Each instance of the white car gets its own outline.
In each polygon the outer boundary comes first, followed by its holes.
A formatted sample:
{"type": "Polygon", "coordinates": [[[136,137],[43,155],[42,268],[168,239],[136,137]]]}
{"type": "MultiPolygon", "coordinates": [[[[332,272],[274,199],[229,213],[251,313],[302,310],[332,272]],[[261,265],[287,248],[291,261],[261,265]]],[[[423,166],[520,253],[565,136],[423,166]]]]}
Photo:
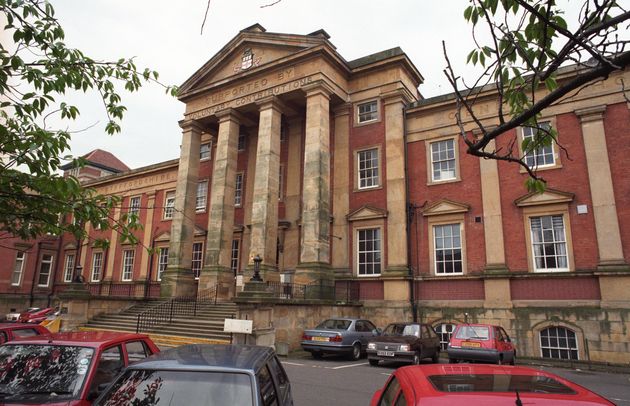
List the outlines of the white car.
{"type": "Polygon", "coordinates": [[[19,318],[20,315],[25,312],[32,313],[30,312],[35,312],[40,310],[40,308],[32,307],[25,310],[27,311],[21,312],[13,312],[7,313],[5,317],[7,321],[13,322],[17,322],[19,318]]]}

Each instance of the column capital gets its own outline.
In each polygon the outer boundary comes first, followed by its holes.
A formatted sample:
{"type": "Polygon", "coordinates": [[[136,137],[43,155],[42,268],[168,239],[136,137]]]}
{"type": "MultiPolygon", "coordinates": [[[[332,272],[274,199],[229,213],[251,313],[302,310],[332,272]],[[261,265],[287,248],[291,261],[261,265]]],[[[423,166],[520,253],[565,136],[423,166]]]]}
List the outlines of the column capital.
{"type": "Polygon", "coordinates": [[[204,129],[204,127],[199,121],[190,119],[183,119],[178,122],[179,126],[185,131],[193,131],[202,132],[204,129]]]}
{"type": "Polygon", "coordinates": [[[382,94],[381,93],[381,97],[385,106],[393,104],[401,103],[405,105],[409,104],[415,99],[411,93],[406,89],[400,88],[394,90],[388,91],[382,94]]]}
{"type": "Polygon", "coordinates": [[[600,105],[602,106],[597,106],[580,109],[574,110],[574,112],[580,119],[582,123],[594,121],[603,121],[603,115],[606,109],[606,105],[600,105]]]}
{"type": "Polygon", "coordinates": [[[270,109],[270,108],[276,110],[281,113],[285,113],[289,111],[293,112],[293,110],[291,109],[276,96],[272,95],[273,96],[268,96],[258,100],[255,102],[259,109],[259,111],[270,109]]]}
{"type": "Polygon", "coordinates": [[[242,114],[235,109],[231,108],[226,108],[215,113],[219,123],[220,124],[227,121],[232,121],[238,124],[243,124],[247,121],[250,121],[242,114]]]}
{"type": "Polygon", "coordinates": [[[329,99],[332,94],[334,94],[334,90],[328,83],[323,80],[318,80],[310,84],[302,87],[302,89],[306,94],[306,98],[317,95],[322,95],[329,99]]]}

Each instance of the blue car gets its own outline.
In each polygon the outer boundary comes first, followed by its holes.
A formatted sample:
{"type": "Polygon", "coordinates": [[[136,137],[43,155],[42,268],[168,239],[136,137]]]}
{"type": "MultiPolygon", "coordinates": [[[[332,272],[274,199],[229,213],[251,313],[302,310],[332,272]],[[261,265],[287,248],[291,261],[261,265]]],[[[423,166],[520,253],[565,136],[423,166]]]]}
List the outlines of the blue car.
{"type": "Polygon", "coordinates": [[[365,352],[369,340],[374,337],[380,335],[381,331],[370,320],[349,318],[332,318],[324,321],[313,329],[305,330],[302,337],[301,346],[304,350],[311,353],[314,358],[320,358],[325,354],[332,354],[345,355],[354,360],[359,359],[365,352]]]}
{"type": "Polygon", "coordinates": [[[155,354],[128,367],[102,394],[93,405],[199,405],[203,404],[224,405],[264,405],[293,406],[292,394],[288,378],[274,351],[269,347],[238,345],[186,345],[155,354]]]}

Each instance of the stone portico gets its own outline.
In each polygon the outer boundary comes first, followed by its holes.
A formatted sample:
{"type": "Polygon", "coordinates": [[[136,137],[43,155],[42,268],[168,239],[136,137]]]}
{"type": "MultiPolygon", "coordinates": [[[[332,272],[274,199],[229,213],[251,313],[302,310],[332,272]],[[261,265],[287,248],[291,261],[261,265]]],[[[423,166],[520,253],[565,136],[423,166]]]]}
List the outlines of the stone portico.
{"type": "MultiPolygon", "coordinates": [[[[401,156],[403,149],[403,105],[417,98],[417,87],[423,78],[399,48],[362,62],[358,75],[336,51],[323,30],[307,35],[286,35],[268,34],[257,24],[242,31],[181,86],[179,99],[186,104],[182,128],[182,143],[168,264],[162,280],[162,296],[193,295],[195,286],[191,271],[191,251],[194,228],[196,187],[199,179],[199,148],[203,139],[211,139],[213,153],[208,216],[206,233],[204,262],[198,284],[199,291],[220,283],[232,283],[234,275],[231,269],[232,241],[238,235],[245,281],[249,280],[257,254],[261,259],[261,275],[265,281],[280,281],[279,270],[291,270],[293,282],[302,284],[334,280],[335,274],[348,276],[351,265],[347,253],[345,263],[332,263],[330,250],[351,251],[348,235],[349,191],[352,181],[348,176],[331,179],[335,147],[347,155],[348,130],[353,120],[354,102],[386,96],[383,109],[387,122],[387,159],[394,155],[401,156]],[[236,208],[234,201],[240,137],[246,137],[248,161],[244,179],[243,206],[236,208]],[[240,221],[234,216],[237,209],[243,209],[240,221]],[[283,142],[287,151],[285,160],[281,159],[283,142]]],[[[401,161],[387,170],[386,186],[392,188],[385,210],[393,214],[385,221],[398,227],[405,222],[404,166],[401,161]]],[[[392,283],[408,273],[406,254],[406,234],[395,237],[390,236],[388,245],[393,254],[383,273],[392,275],[392,283]]]]}

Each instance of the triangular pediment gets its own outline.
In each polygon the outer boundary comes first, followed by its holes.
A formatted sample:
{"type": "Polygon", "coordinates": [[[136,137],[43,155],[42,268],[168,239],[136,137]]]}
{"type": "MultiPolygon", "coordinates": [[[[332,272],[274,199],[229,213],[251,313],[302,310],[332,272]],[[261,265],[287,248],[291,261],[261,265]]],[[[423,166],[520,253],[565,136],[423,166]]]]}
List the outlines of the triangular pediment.
{"type": "Polygon", "coordinates": [[[442,199],[427,206],[423,211],[423,216],[429,216],[450,214],[467,212],[470,208],[468,204],[458,202],[446,199],[442,199]]]}
{"type": "Polygon", "coordinates": [[[347,215],[347,219],[349,222],[361,220],[365,220],[383,218],[387,218],[387,210],[374,207],[369,205],[365,205],[347,215]]]}
{"type": "Polygon", "coordinates": [[[574,197],[574,193],[565,192],[552,189],[546,189],[543,193],[531,192],[515,200],[516,206],[521,207],[540,205],[563,203],[567,203],[573,201],[574,197]]]}
{"type": "Polygon", "coordinates": [[[185,82],[181,86],[179,92],[180,98],[185,97],[196,90],[221,81],[229,77],[245,74],[263,69],[270,64],[296,53],[325,44],[335,49],[328,41],[328,35],[322,30],[306,35],[268,33],[258,23],[241,31],[185,82]]]}
{"type": "MultiPolygon", "coordinates": [[[[159,234],[158,234],[154,240],[156,242],[166,242],[171,240],[171,235],[169,231],[165,231],[159,234]]],[[[198,226],[195,225],[194,234],[195,237],[201,236],[205,236],[207,233],[207,231],[198,226]]]]}

